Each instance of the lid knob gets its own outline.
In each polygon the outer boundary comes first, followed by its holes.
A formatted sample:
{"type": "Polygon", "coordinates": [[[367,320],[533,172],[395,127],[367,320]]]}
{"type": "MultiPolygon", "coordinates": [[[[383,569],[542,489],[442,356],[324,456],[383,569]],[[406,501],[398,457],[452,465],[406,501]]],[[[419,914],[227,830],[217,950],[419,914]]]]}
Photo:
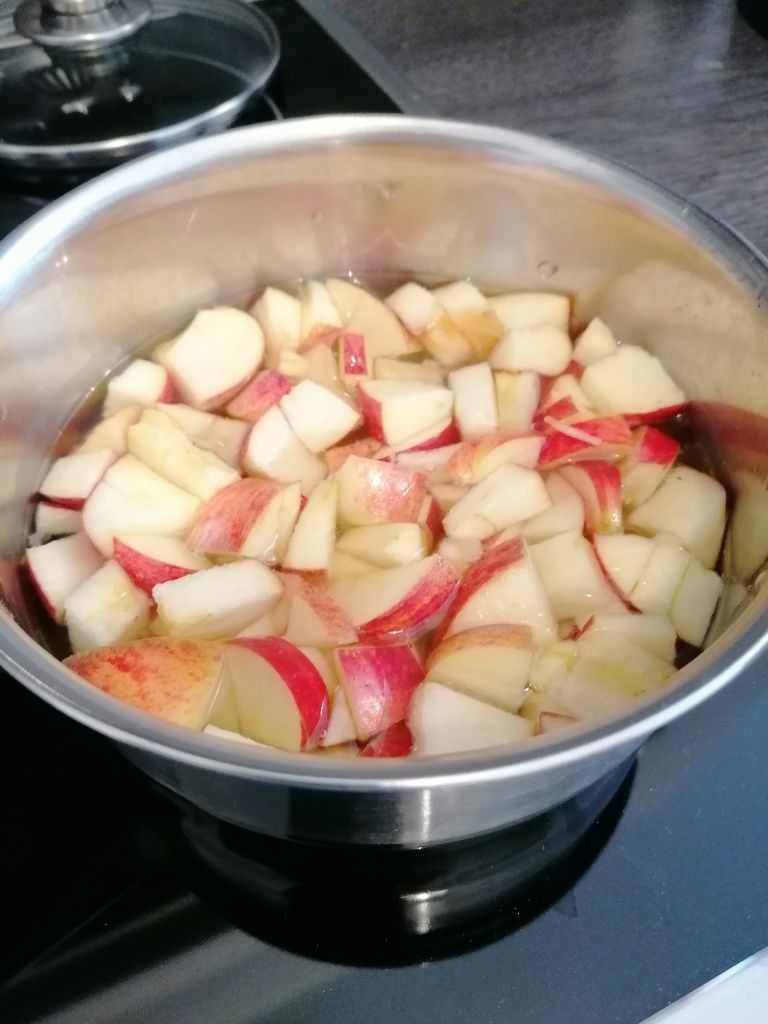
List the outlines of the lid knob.
{"type": "Polygon", "coordinates": [[[131,36],[147,22],[151,15],[151,0],[23,0],[16,9],[14,20],[17,31],[49,51],[92,51],[111,46],[131,36]]]}

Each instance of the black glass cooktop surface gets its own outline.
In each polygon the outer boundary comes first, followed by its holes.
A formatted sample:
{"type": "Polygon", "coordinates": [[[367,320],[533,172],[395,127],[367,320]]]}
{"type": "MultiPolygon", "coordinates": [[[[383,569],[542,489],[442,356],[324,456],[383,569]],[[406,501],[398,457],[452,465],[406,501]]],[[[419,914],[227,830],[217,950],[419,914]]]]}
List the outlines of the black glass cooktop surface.
{"type": "MultiPolygon", "coordinates": [[[[5,1024],[422,1024],[633,1024],[768,944],[768,795],[766,791],[768,692],[760,665],[720,695],[651,739],[635,762],[543,818],[489,838],[416,854],[384,849],[366,854],[288,845],[244,834],[159,793],[104,740],[46,706],[9,678],[0,674],[0,709],[4,726],[0,752],[0,1023],[5,1024]]],[[[266,0],[283,40],[283,63],[265,98],[248,111],[246,122],[326,112],[418,110],[418,102],[342,29],[342,46],[294,1],[266,0]]],[[[0,230],[7,230],[69,183],[50,180],[11,184],[0,175],[0,230]]],[[[328,25],[324,5],[307,5],[328,25]]]]}

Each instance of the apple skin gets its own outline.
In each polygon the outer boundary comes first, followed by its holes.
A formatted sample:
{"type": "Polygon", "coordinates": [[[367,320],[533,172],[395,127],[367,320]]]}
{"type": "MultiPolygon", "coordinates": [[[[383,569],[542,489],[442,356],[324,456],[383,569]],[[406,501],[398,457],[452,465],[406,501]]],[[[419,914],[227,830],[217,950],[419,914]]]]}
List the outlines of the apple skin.
{"type": "Polygon", "coordinates": [[[359,757],[388,758],[408,757],[413,751],[414,744],[412,735],[406,723],[402,721],[390,726],[386,729],[369,740],[360,752],[359,757]]]}
{"type": "Polygon", "coordinates": [[[226,411],[229,416],[251,422],[256,422],[270,407],[279,403],[281,399],[291,391],[292,383],[288,378],[276,370],[267,370],[256,377],[233,399],[227,404],[226,411]]]}
{"type": "Polygon", "coordinates": [[[297,574],[285,574],[281,576],[284,581],[289,604],[288,620],[285,633],[287,639],[298,645],[328,647],[355,643],[358,638],[354,625],[347,614],[326,590],[297,574]],[[309,623],[303,621],[309,617],[309,623]],[[306,608],[303,613],[302,606],[306,608]]]}
{"type": "Polygon", "coordinates": [[[105,693],[137,709],[178,725],[200,730],[206,722],[213,706],[219,689],[222,671],[222,655],[218,645],[195,640],[161,638],[142,639],[66,658],[64,664],[83,679],[105,693]]]}
{"type": "MultiPolygon", "coordinates": [[[[285,639],[276,637],[238,638],[230,641],[226,646],[228,651],[244,650],[267,663],[286,687],[294,704],[300,727],[299,750],[310,750],[317,746],[328,724],[328,694],[324,680],[311,660],[296,647],[285,639]]],[[[270,711],[265,707],[261,713],[267,718],[270,711]]],[[[258,671],[258,662],[254,661],[254,676],[258,671]]],[[[237,696],[238,685],[235,681],[235,691],[237,696]]]]}
{"type": "Polygon", "coordinates": [[[579,494],[584,502],[585,514],[585,524],[587,535],[618,533],[622,531],[622,479],[620,469],[616,464],[599,460],[586,460],[575,464],[562,467],[560,471],[562,476],[579,494]]]}
{"type": "Polygon", "coordinates": [[[380,443],[375,438],[361,438],[348,443],[327,449],[324,454],[329,473],[333,473],[341,467],[350,455],[355,455],[359,457],[368,459],[374,457],[381,447],[380,443]]]}
{"type": "Polygon", "coordinates": [[[413,693],[423,677],[423,668],[408,645],[390,646],[362,645],[336,649],[335,656],[339,673],[356,730],[358,740],[365,741],[405,718],[413,693]]]}
{"type": "Polygon", "coordinates": [[[348,525],[370,525],[383,522],[417,522],[427,490],[427,477],[426,473],[372,459],[351,455],[346,459],[336,475],[339,482],[339,518],[348,525]]]}
{"type": "Polygon", "coordinates": [[[243,479],[226,486],[205,504],[187,535],[187,544],[193,551],[223,554],[239,552],[245,543],[250,532],[273,501],[279,498],[284,488],[275,482],[261,479],[243,479]]]}
{"type": "Polygon", "coordinates": [[[123,570],[131,579],[133,583],[151,597],[153,588],[158,584],[182,577],[203,568],[209,568],[211,563],[199,556],[195,559],[194,553],[189,551],[190,561],[197,561],[195,567],[185,566],[153,557],[116,536],[113,542],[113,557],[123,570]]]}
{"type": "Polygon", "coordinates": [[[622,457],[631,451],[634,443],[629,422],[622,416],[614,416],[581,420],[566,425],[595,438],[598,443],[592,444],[582,439],[554,430],[547,434],[539,459],[539,467],[545,469],[555,468],[569,462],[622,457]]]}

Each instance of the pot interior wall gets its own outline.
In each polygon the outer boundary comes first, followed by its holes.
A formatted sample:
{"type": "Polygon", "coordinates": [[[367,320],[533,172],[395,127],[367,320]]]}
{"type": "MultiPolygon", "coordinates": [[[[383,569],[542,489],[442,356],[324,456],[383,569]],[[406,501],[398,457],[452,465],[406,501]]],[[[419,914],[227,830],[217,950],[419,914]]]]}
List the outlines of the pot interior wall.
{"type": "Polygon", "coordinates": [[[139,187],[138,165],[120,172],[111,198],[104,179],[34,224],[25,244],[0,261],[0,584],[5,602],[24,629],[37,631],[16,565],[24,543],[30,494],[35,491],[57,432],[87,392],[128,355],[202,306],[224,300],[246,301],[260,285],[325,273],[347,273],[390,286],[411,275],[432,282],[466,275],[490,289],[545,289],[571,292],[580,321],[599,313],[625,341],[637,342],[656,352],[690,395],[704,426],[714,432],[736,492],[735,536],[729,538],[727,564],[736,588],[724,604],[723,625],[768,553],[768,502],[763,484],[768,461],[768,351],[765,315],[757,300],[764,270],[743,249],[724,270],[722,238],[710,237],[710,252],[664,222],[661,207],[642,183],[634,185],[641,206],[608,190],[606,169],[563,156],[560,169],[536,166],[524,149],[484,153],[434,144],[353,143],[339,137],[306,146],[285,142],[273,152],[237,155],[210,166],[185,165],[181,156],[165,155],[161,183],[139,187]],[[743,413],[744,409],[757,417],[745,431],[743,413]]]}

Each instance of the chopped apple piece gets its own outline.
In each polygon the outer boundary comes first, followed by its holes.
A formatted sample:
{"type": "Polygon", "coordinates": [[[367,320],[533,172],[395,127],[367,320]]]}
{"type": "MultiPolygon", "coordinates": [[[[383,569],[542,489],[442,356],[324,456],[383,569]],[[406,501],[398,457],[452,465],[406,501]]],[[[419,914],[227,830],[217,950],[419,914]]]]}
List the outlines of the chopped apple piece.
{"type": "Polygon", "coordinates": [[[279,602],[283,589],[278,577],[258,561],[248,559],[214,567],[156,586],[153,593],[159,616],[171,636],[190,636],[199,639],[215,639],[233,636],[279,602]]]}
{"type": "Polygon", "coordinates": [[[455,398],[455,415],[462,438],[469,439],[485,436],[498,428],[498,416],[493,375],[488,363],[479,363],[451,371],[448,376],[449,385],[453,390],[455,398]]]}
{"type": "Polygon", "coordinates": [[[111,448],[80,453],[75,453],[58,458],[52,464],[39,488],[40,493],[60,505],[80,510],[88,497],[118,456],[111,448]]]}
{"type": "Polygon", "coordinates": [[[405,722],[399,722],[390,726],[369,740],[361,750],[359,757],[392,758],[409,756],[413,751],[413,737],[405,722]]]}
{"type": "Polygon", "coordinates": [[[540,379],[537,373],[530,371],[511,373],[504,371],[495,371],[494,376],[499,424],[500,429],[531,431],[534,415],[539,403],[540,395],[540,379]]]}
{"type": "Polygon", "coordinates": [[[605,578],[592,547],[579,531],[571,531],[554,536],[531,546],[530,556],[556,618],[561,619],[578,616],[592,611],[609,610],[618,604],[618,600],[605,578]]]}
{"type": "Polygon", "coordinates": [[[443,638],[477,626],[515,624],[531,626],[535,643],[551,642],[556,632],[555,621],[545,593],[524,542],[518,536],[491,548],[463,574],[456,597],[435,635],[434,642],[439,643],[443,638]]]}
{"type": "Polygon", "coordinates": [[[438,755],[518,743],[530,737],[533,732],[532,724],[520,716],[505,711],[434,681],[426,681],[415,692],[407,721],[414,739],[415,751],[420,756],[438,755]]]}
{"type": "Polygon", "coordinates": [[[107,417],[125,409],[136,405],[143,406],[150,405],[156,402],[174,402],[175,390],[167,369],[163,366],[145,359],[135,359],[121,373],[110,379],[107,385],[107,393],[104,404],[104,412],[107,417]]]}
{"type": "Polygon", "coordinates": [[[660,532],[672,533],[707,568],[712,568],[717,561],[725,528],[726,510],[726,495],[724,487],[712,477],[685,466],[678,466],[670,472],[652,496],[630,513],[627,521],[630,528],[646,535],[653,535],[660,532]]]}
{"type": "Polygon", "coordinates": [[[677,638],[675,628],[669,618],[664,614],[612,613],[596,613],[580,620],[579,636],[590,635],[606,634],[610,636],[618,635],[634,643],[658,657],[670,662],[674,662],[677,638]]]}
{"type": "Polygon", "coordinates": [[[509,463],[533,470],[537,465],[544,439],[541,435],[522,433],[518,435],[512,435],[508,433],[498,433],[461,444],[451,455],[448,464],[448,470],[451,481],[464,485],[471,485],[479,482],[501,465],[509,463]]]}
{"type": "Polygon", "coordinates": [[[327,571],[332,557],[336,535],[336,517],[338,498],[338,482],[330,479],[320,482],[311,493],[305,506],[300,513],[287,547],[282,563],[284,568],[305,571],[327,571]]]}
{"type": "Polygon", "coordinates": [[[151,597],[155,585],[210,567],[210,562],[176,538],[138,534],[134,535],[125,534],[121,536],[115,536],[113,542],[113,558],[134,584],[151,597]]]}
{"type": "MultiPolygon", "coordinates": [[[[461,440],[458,428],[452,416],[446,416],[414,435],[410,435],[398,443],[381,449],[376,455],[377,458],[390,460],[393,455],[420,453],[443,449],[457,443],[461,440]]],[[[395,460],[402,463],[401,459],[395,460]]]]}
{"type": "Polygon", "coordinates": [[[417,381],[399,380],[373,380],[361,384],[358,389],[358,401],[369,433],[386,444],[396,445],[433,426],[451,415],[453,403],[453,393],[450,389],[417,381]]]}
{"type": "Polygon", "coordinates": [[[416,523],[386,523],[351,528],[342,535],[337,544],[337,549],[366,561],[376,567],[387,568],[409,564],[424,558],[428,555],[431,545],[427,529],[416,523]]]}
{"type": "Polygon", "coordinates": [[[397,289],[387,297],[385,301],[387,305],[396,315],[411,335],[418,336],[430,328],[443,314],[444,310],[433,292],[414,282],[408,282],[397,289]]]}
{"type": "Polygon", "coordinates": [[[523,537],[530,543],[541,541],[558,534],[574,530],[579,531],[583,529],[585,518],[584,502],[578,492],[558,473],[553,473],[545,480],[545,487],[552,503],[551,507],[526,520],[521,527],[523,537]]]}
{"type": "Polygon", "coordinates": [[[594,416],[594,412],[576,377],[571,373],[564,373],[555,378],[546,393],[542,395],[535,419],[535,424],[538,430],[545,414],[557,415],[559,411],[567,401],[571,410],[582,415],[587,414],[594,416]]]}
{"type": "Polygon", "coordinates": [[[207,724],[202,730],[203,734],[222,740],[264,749],[272,749],[266,744],[260,743],[242,735],[236,731],[221,728],[211,724],[207,724]]]}
{"type": "Polygon", "coordinates": [[[276,605],[272,607],[253,622],[237,633],[237,637],[283,636],[287,628],[290,605],[289,595],[285,592],[276,605]]]}
{"type": "Polygon", "coordinates": [[[568,709],[563,705],[544,694],[534,692],[527,695],[520,709],[519,714],[532,723],[537,735],[553,730],[542,728],[542,719],[548,716],[567,721],[569,725],[577,724],[578,720],[572,716],[568,709]]]}
{"type": "Polygon", "coordinates": [[[146,638],[84,654],[73,655],[65,660],[67,667],[100,690],[135,708],[177,725],[199,730],[208,722],[221,690],[222,660],[219,646],[192,640],[174,640],[163,638],[146,638]]]}
{"type": "Polygon", "coordinates": [[[300,496],[298,485],[281,486],[272,481],[260,479],[239,480],[225,488],[205,504],[187,536],[187,543],[193,551],[216,557],[223,557],[239,555],[259,559],[269,564],[276,564],[282,556],[299,512],[300,496]]]}
{"type": "Polygon", "coordinates": [[[409,646],[383,646],[362,645],[338,648],[334,654],[358,741],[365,741],[406,717],[413,693],[423,677],[423,669],[409,646]]]}
{"type": "Polygon", "coordinates": [[[338,309],[329,291],[323,283],[315,280],[305,282],[301,290],[301,341],[299,347],[301,351],[307,350],[318,344],[333,342],[342,328],[342,320],[338,309]]]}
{"type": "Polygon", "coordinates": [[[352,455],[346,459],[336,475],[339,485],[339,516],[342,522],[350,526],[390,522],[417,522],[421,510],[427,487],[427,478],[425,473],[385,462],[352,455]]]}
{"type": "Polygon", "coordinates": [[[489,299],[490,306],[506,329],[536,328],[545,324],[568,332],[570,317],[570,301],[568,296],[555,293],[533,293],[514,293],[495,296],[489,299]]]}
{"type": "Polygon", "coordinates": [[[369,574],[348,576],[333,583],[329,590],[330,595],[346,612],[354,625],[362,642],[389,642],[414,639],[432,629],[456,592],[458,580],[450,565],[436,554],[411,564],[388,569],[380,569],[369,574]]]}
{"type": "Polygon", "coordinates": [[[296,350],[301,340],[301,303],[293,296],[279,289],[270,286],[265,288],[258,300],[252,305],[251,312],[259,323],[264,334],[267,352],[270,358],[274,358],[283,350],[296,350]]]}
{"type": "Polygon", "coordinates": [[[653,552],[643,568],[639,579],[631,591],[630,600],[633,606],[643,612],[665,615],[669,614],[672,600],[691,561],[691,555],[679,543],[675,537],[668,535],[660,535],[655,539],[653,552]]]}
{"type": "Polygon", "coordinates": [[[281,638],[241,638],[230,641],[225,648],[225,664],[235,697],[241,732],[248,737],[278,749],[290,751],[312,750],[317,746],[328,724],[328,697],[324,681],[314,664],[295,646],[281,638]]]}
{"type": "Polygon", "coordinates": [[[127,454],[118,459],[109,469],[86,501],[83,511],[83,519],[85,530],[93,543],[107,558],[112,552],[112,545],[114,534],[143,533],[166,536],[180,536],[189,528],[200,507],[200,500],[167,481],[146,466],[133,455],[127,454]]]}
{"type": "Polygon", "coordinates": [[[420,350],[420,346],[411,340],[394,313],[381,301],[364,289],[345,280],[337,279],[328,279],[325,284],[342,316],[345,332],[359,334],[365,337],[371,359],[375,360],[378,356],[391,356],[396,357],[420,350]]]}
{"type": "Polygon", "coordinates": [[[430,485],[430,493],[434,498],[440,508],[441,512],[445,513],[457,504],[460,499],[468,492],[468,488],[455,484],[438,482],[430,485]]]}
{"type": "Polygon", "coordinates": [[[299,440],[279,406],[273,406],[254,424],[248,437],[243,462],[244,470],[251,475],[262,475],[277,481],[287,483],[298,482],[308,491],[326,476],[325,464],[299,440]]]}
{"type": "Polygon", "coordinates": [[[658,488],[674,464],[680,450],[680,446],[677,441],[652,426],[643,426],[635,434],[635,446],[622,463],[622,484],[623,504],[631,510],[649,499],[658,488]]]}
{"type": "Polygon", "coordinates": [[[66,601],[81,585],[99,569],[102,563],[102,558],[85,533],[80,532],[27,549],[26,557],[32,581],[47,611],[59,625],[64,621],[66,601]]]}
{"type": "Polygon", "coordinates": [[[166,364],[185,401],[197,408],[207,410],[223,406],[240,390],[245,386],[261,365],[264,352],[264,336],[258,322],[248,314],[232,307],[220,307],[213,309],[199,311],[187,329],[176,338],[166,357],[166,364]]]}
{"type": "Polygon", "coordinates": [[[620,533],[622,529],[622,482],[620,470],[615,464],[603,461],[591,460],[561,467],[560,474],[578,493],[583,501],[586,517],[585,526],[588,535],[620,533]]]}
{"type": "Polygon", "coordinates": [[[343,445],[331,448],[324,452],[324,456],[329,472],[333,473],[340,468],[350,455],[356,455],[366,459],[373,458],[381,448],[380,442],[373,438],[362,438],[343,445]]]}
{"type": "Polygon", "coordinates": [[[280,403],[281,399],[290,393],[293,385],[288,378],[276,370],[268,370],[259,374],[233,399],[227,404],[226,411],[229,416],[255,423],[269,408],[280,403]]]}
{"type": "Polygon", "coordinates": [[[604,571],[618,593],[625,601],[629,601],[631,592],[641,578],[642,573],[654,550],[653,540],[637,535],[620,533],[612,535],[595,535],[593,542],[596,553],[604,571]]]}
{"type": "Polygon", "coordinates": [[[40,501],[36,507],[35,516],[35,533],[41,538],[59,537],[83,531],[82,511],[44,501],[40,501]]]}
{"type": "Polygon", "coordinates": [[[478,288],[470,282],[465,280],[458,280],[433,289],[432,294],[439,304],[454,321],[468,314],[485,312],[489,307],[488,300],[478,288]]]}
{"type": "Polygon", "coordinates": [[[641,414],[647,419],[651,413],[661,417],[676,413],[686,402],[684,393],[673,381],[658,359],[639,347],[625,344],[620,346],[614,353],[593,363],[586,368],[581,379],[581,386],[592,404],[603,416],[622,414],[629,417],[641,414]]]}
{"type": "Polygon", "coordinates": [[[336,548],[334,551],[328,573],[328,580],[332,582],[349,575],[357,575],[363,573],[368,573],[373,571],[378,567],[370,563],[358,558],[336,548]]]}
{"type": "Polygon", "coordinates": [[[426,351],[445,368],[453,368],[473,361],[475,354],[471,344],[457,325],[448,316],[444,315],[419,337],[419,341],[426,351]]]}
{"type": "Polygon", "coordinates": [[[574,360],[586,368],[594,363],[615,353],[618,348],[618,343],[610,328],[599,318],[595,317],[577,339],[574,346],[573,355],[574,360]]]}
{"type": "Polygon", "coordinates": [[[289,605],[288,623],[285,632],[286,639],[300,646],[329,647],[351,644],[357,642],[357,633],[350,617],[330,593],[297,576],[286,575],[285,580],[289,605]]]}
{"type": "Polygon", "coordinates": [[[134,585],[130,578],[115,561],[109,560],[66,598],[64,616],[66,621],[70,645],[75,653],[83,653],[140,637],[147,632],[150,614],[150,601],[144,592],[134,585]]]}
{"type": "Polygon", "coordinates": [[[552,416],[551,411],[543,418],[548,431],[538,462],[541,468],[551,469],[568,463],[589,460],[617,459],[631,451],[634,441],[628,422],[622,417],[599,418],[567,422],[552,416]]]}
{"type": "Polygon", "coordinates": [[[508,329],[489,355],[489,363],[493,369],[513,372],[532,371],[545,376],[555,376],[564,372],[570,363],[572,354],[571,342],[567,331],[548,325],[541,325],[536,327],[508,329]]]}
{"type": "Polygon", "coordinates": [[[340,685],[335,691],[332,697],[328,725],[326,731],[320,742],[321,747],[326,748],[349,742],[356,741],[356,734],[355,725],[351,716],[344,688],[340,685]]]}
{"type": "Polygon", "coordinates": [[[456,538],[471,537],[486,538],[507,527],[525,520],[550,507],[551,501],[540,476],[536,471],[504,463],[475,485],[445,514],[444,527],[447,535],[456,538]]]}
{"type": "Polygon", "coordinates": [[[239,467],[247,436],[251,427],[247,423],[195,409],[190,406],[179,404],[157,404],[157,408],[175,421],[188,437],[199,447],[216,455],[230,466],[239,467]]]}
{"type": "Polygon", "coordinates": [[[533,638],[530,626],[509,624],[475,627],[455,634],[440,643],[430,654],[426,667],[428,679],[448,685],[468,695],[511,712],[516,712],[523,701],[533,658],[533,638]]]}
{"type": "Polygon", "coordinates": [[[702,646],[723,590],[723,581],[719,575],[713,571],[704,568],[695,558],[691,558],[671,602],[669,613],[675,629],[682,640],[697,647],[702,646]]]}
{"type": "Polygon", "coordinates": [[[129,427],[139,419],[143,408],[137,404],[132,404],[112,414],[107,416],[94,426],[75,450],[76,453],[92,452],[106,449],[110,449],[118,455],[126,454],[127,450],[127,432],[129,427]]]}
{"type": "Polygon", "coordinates": [[[311,452],[319,453],[335,445],[362,421],[356,408],[346,400],[332,391],[309,380],[304,380],[293,388],[291,392],[281,399],[280,407],[296,436],[311,452]]]}

